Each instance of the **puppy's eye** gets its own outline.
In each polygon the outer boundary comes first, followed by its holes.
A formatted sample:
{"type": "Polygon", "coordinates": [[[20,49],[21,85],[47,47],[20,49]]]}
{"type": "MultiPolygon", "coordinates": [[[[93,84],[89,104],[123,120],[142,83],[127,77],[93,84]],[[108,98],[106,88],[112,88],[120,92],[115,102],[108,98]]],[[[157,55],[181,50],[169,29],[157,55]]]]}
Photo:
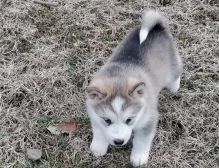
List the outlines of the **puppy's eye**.
{"type": "Polygon", "coordinates": [[[108,126],[112,124],[112,121],[111,120],[107,118],[103,118],[105,122],[106,122],[108,126]]]}
{"type": "Polygon", "coordinates": [[[126,120],[126,124],[130,124],[132,120],[132,118],[129,118],[126,120]]]}

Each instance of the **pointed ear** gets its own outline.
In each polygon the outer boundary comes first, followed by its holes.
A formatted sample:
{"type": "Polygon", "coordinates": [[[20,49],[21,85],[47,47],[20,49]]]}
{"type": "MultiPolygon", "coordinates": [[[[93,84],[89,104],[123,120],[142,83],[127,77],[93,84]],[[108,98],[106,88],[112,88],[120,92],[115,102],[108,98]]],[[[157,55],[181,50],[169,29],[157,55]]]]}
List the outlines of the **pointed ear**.
{"type": "Polygon", "coordinates": [[[136,84],[135,84],[129,92],[129,95],[132,97],[138,98],[143,96],[144,95],[145,83],[144,82],[140,82],[136,84]]]}
{"type": "Polygon", "coordinates": [[[107,84],[106,86],[107,80],[105,78],[101,77],[97,78],[93,78],[91,81],[89,87],[88,85],[86,92],[87,90],[87,99],[92,101],[93,103],[97,103],[101,101],[106,98],[109,92],[108,89],[107,84]]]}
{"type": "Polygon", "coordinates": [[[105,92],[104,94],[99,88],[95,87],[88,87],[87,90],[87,94],[88,98],[94,101],[100,101],[106,97],[107,96],[105,92]]]}

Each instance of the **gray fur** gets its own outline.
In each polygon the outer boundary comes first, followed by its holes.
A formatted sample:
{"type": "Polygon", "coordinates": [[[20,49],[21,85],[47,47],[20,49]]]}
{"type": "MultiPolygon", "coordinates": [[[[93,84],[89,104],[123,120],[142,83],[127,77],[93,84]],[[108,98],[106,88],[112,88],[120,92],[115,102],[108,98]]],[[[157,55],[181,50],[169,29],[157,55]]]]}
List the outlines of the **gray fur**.
{"type": "Polygon", "coordinates": [[[173,41],[172,36],[169,31],[168,27],[162,27],[166,25],[159,22],[153,26],[149,32],[147,37],[145,41],[140,44],[139,38],[139,34],[140,26],[137,26],[134,30],[130,32],[127,36],[120,44],[112,55],[108,62],[107,67],[103,69],[102,73],[107,74],[114,77],[122,75],[130,68],[141,67],[143,71],[149,75],[155,83],[160,83],[159,90],[163,89],[168,83],[173,81],[177,79],[181,74],[182,69],[181,65],[181,61],[175,48],[175,45],[173,41]],[[165,78],[169,78],[166,82],[165,78]]]}

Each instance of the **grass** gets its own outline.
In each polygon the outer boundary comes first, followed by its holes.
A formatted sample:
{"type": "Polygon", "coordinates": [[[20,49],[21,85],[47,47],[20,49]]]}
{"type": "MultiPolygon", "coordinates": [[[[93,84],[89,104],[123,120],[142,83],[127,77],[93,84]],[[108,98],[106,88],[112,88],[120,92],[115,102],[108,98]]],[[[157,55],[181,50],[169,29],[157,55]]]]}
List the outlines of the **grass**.
{"type": "Polygon", "coordinates": [[[75,167],[80,168],[95,167],[106,168],[121,167],[130,168],[129,159],[131,144],[123,148],[110,148],[108,154],[102,158],[96,158],[91,155],[89,148],[92,136],[88,119],[85,108],[85,99],[84,90],[90,80],[90,76],[104,64],[114,48],[127,32],[140,22],[140,17],[143,10],[149,6],[160,10],[169,18],[171,31],[177,44],[178,50],[184,61],[184,69],[181,89],[175,96],[164,90],[160,97],[159,109],[160,113],[160,120],[149,163],[147,167],[154,168],[216,168],[219,158],[219,64],[218,51],[219,37],[218,33],[219,19],[219,3],[215,0],[174,0],[161,0],[135,1],[115,0],[99,1],[79,0],[75,1],[67,0],[59,0],[59,7],[48,7],[28,1],[10,0],[2,0],[0,4],[0,116],[0,168],[48,168],[75,167]],[[79,131],[74,135],[68,136],[64,135],[56,136],[47,131],[46,126],[63,122],[64,121],[75,121],[80,124],[79,131]],[[33,162],[26,158],[26,150],[29,147],[42,149],[43,155],[41,161],[33,162]]]}

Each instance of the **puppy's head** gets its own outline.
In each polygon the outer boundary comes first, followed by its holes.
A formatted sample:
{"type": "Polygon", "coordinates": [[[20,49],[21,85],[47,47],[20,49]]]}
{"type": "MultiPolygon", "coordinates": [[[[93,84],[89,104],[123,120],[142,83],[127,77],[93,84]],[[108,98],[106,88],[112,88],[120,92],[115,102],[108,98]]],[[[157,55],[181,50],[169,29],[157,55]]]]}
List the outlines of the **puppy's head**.
{"type": "Polygon", "coordinates": [[[93,80],[87,89],[87,105],[89,113],[90,119],[101,127],[106,138],[111,145],[123,145],[127,143],[131,136],[134,127],[138,121],[146,105],[146,97],[147,88],[146,83],[140,80],[133,77],[130,77],[125,79],[117,78],[98,78],[93,80]]]}

